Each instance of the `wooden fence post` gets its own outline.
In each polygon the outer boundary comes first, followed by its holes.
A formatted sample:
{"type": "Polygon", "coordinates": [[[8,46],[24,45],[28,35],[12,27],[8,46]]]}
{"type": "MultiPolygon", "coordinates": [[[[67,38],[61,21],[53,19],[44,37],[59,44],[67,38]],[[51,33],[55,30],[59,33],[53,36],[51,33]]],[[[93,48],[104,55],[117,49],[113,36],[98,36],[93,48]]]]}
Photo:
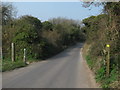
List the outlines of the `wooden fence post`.
{"type": "Polygon", "coordinates": [[[106,71],[106,75],[109,76],[110,68],[110,45],[107,44],[106,46],[107,48],[107,62],[106,71]]]}
{"type": "Polygon", "coordinates": [[[1,62],[3,59],[2,48],[1,46],[1,62]]]}
{"type": "Polygon", "coordinates": [[[15,46],[13,42],[11,45],[11,57],[13,63],[15,60],[15,46]]]}

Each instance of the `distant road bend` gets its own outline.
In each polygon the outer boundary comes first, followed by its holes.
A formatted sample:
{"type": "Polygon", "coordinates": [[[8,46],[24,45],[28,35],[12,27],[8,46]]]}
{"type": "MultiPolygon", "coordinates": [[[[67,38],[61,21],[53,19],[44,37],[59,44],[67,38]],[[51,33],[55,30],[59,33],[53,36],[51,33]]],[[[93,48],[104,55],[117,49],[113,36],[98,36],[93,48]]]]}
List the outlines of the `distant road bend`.
{"type": "Polygon", "coordinates": [[[80,49],[82,48],[82,44],[80,43],[78,43],[78,44],[69,48],[57,55],[47,60],[35,63],[32,64],[27,67],[22,68],[7,72],[4,72],[3,75],[3,88],[95,88],[97,87],[94,79],[92,77],[91,79],[90,73],[88,69],[85,64],[83,64],[84,61],[81,56],[80,49]]]}

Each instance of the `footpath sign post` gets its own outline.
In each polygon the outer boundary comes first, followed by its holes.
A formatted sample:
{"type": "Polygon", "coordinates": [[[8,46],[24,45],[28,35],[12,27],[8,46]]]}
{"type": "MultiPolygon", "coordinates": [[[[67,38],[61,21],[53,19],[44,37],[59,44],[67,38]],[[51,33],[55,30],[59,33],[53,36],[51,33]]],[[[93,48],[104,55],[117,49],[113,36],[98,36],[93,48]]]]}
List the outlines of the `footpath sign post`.
{"type": "Polygon", "coordinates": [[[107,77],[108,76],[109,76],[110,69],[109,71],[110,67],[110,45],[108,44],[106,45],[107,49],[107,59],[106,57],[107,61],[106,72],[107,77]]]}

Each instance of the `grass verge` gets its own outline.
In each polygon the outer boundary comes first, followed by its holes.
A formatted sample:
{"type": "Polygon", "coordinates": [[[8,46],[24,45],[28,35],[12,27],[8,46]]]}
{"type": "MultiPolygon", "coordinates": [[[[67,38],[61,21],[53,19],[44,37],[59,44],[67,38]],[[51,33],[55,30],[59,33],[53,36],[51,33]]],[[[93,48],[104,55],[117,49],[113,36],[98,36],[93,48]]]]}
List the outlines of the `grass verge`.
{"type": "MultiPolygon", "coordinates": [[[[22,60],[17,60],[14,62],[13,63],[10,59],[6,59],[2,61],[2,72],[13,70],[17,68],[19,68],[27,66],[29,64],[25,64],[22,60]]],[[[30,59],[28,60],[27,61],[27,62],[32,63],[33,62],[37,62],[41,60],[30,59]]]]}
{"type": "MultiPolygon", "coordinates": [[[[119,71],[116,69],[118,69],[116,65],[112,65],[110,68],[110,72],[109,76],[106,76],[106,66],[102,64],[99,68],[100,69],[96,69],[94,73],[96,74],[96,78],[95,76],[96,80],[96,82],[101,84],[101,86],[99,87],[104,88],[116,88],[120,87],[118,86],[120,82],[118,80],[118,75],[119,75],[117,71],[119,71]]],[[[95,60],[90,57],[90,55],[88,55],[86,56],[86,60],[88,64],[88,65],[91,69],[96,68],[97,68],[95,64],[96,63],[95,60]]]]}
{"type": "Polygon", "coordinates": [[[13,69],[23,67],[27,65],[22,61],[18,60],[14,62],[13,62],[9,60],[4,60],[2,63],[2,72],[13,70],[13,69]]]}

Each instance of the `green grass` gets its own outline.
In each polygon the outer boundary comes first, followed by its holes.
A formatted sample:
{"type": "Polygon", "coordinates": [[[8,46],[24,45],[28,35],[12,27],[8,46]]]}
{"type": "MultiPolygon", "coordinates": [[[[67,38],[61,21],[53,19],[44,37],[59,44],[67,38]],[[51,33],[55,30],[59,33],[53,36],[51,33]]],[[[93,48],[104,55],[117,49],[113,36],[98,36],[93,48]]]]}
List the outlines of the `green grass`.
{"type": "Polygon", "coordinates": [[[13,69],[27,66],[24,62],[20,60],[15,60],[17,61],[13,62],[10,60],[6,60],[8,59],[4,60],[3,59],[2,66],[2,72],[13,70],[13,69]]]}
{"type": "MultiPolygon", "coordinates": [[[[27,66],[29,64],[25,64],[22,59],[15,60],[15,62],[12,62],[11,59],[3,59],[2,64],[2,72],[13,70],[17,68],[19,68],[27,66]]],[[[27,62],[31,63],[36,62],[43,61],[40,59],[29,58],[28,60],[27,58],[27,62]]]]}
{"type": "MultiPolygon", "coordinates": [[[[19,60],[21,59],[14,61],[16,62],[13,62],[9,59],[4,59],[2,62],[2,72],[13,70],[17,68],[24,67],[28,65],[24,63],[23,60],[19,60]]],[[[30,63],[34,62],[41,61],[39,60],[34,59],[30,59],[26,61],[30,63]]]]}
{"type": "MultiPolygon", "coordinates": [[[[110,68],[110,73],[108,77],[106,75],[106,66],[102,65],[98,70],[97,68],[95,74],[96,72],[96,76],[95,79],[96,77],[96,82],[100,83],[102,88],[111,88],[116,87],[117,89],[118,85],[117,87],[118,81],[118,75],[117,70],[118,72],[117,67],[117,66],[113,64],[110,68]]],[[[90,55],[87,55],[86,58],[86,60],[88,64],[91,69],[95,68],[95,64],[97,60],[94,60],[94,58],[91,58],[90,55]]],[[[100,62],[101,64],[104,62],[100,62]]]]}
{"type": "Polygon", "coordinates": [[[110,73],[109,77],[106,76],[106,71],[104,66],[100,68],[97,72],[96,77],[96,81],[101,83],[101,87],[104,88],[110,88],[112,83],[113,83],[118,80],[118,76],[117,78],[118,75],[116,71],[117,71],[115,66],[114,68],[113,68],[110,73]]]}
{"type": "Polygon", "coordinates": [[[86,60],[88,64],[91,69],[94,67],[94,62],[88,54],[86,57],[86,60]]]}
{"type": "MultiPolygon", "coordinates": [[[[0,71],[5,72],[5,71],[10,71],[10,70],[13,70],[17,68],[21,68],[21,67],[24,67],[28,65],[23,62],[23,60],[17,57],[16,58],[15,62],[12,62],[11,59],[7,58],[6,59],[3,59],[3,61],[2,61],[2,70],[0,71]]],[[[46,59],[35,59],[35,58],[31,58],[30,56],[27,58],[27,62],[32,63],[32,62],[38,62],[46,59]]],[[[59,53],[64,50],[62,50],[58,52],[59,53]]],[[[52,55],[50,57],[54,56],[54,55],[52,55]]],[[[55,55],[56,55],[56,54],[55,55]]]]}

